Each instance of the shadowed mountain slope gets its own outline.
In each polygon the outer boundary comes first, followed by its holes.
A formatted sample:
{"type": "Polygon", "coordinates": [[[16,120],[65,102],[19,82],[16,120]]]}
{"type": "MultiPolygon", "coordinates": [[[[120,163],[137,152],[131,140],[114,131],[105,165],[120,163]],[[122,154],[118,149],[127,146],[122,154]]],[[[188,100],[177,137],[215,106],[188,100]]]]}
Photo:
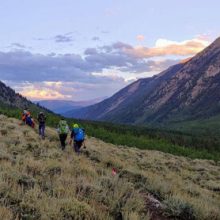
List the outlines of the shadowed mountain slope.
{"type": "Polygon", "coordinates": [[[87,119],[100,120],[121,123],[144,124],[150,124],[165,123],[173,121],[177,121],[201,119],[205,119],[220,114],[220,37],[217,40],[204,50],[186,62],[178,64],[167,69],[160,74],[153,77],[139,80],[133,83],[120,91],[110,98],[105,100],[102,102],[95,105],[77,110],[68,115],[69,116],[87,119]]]}

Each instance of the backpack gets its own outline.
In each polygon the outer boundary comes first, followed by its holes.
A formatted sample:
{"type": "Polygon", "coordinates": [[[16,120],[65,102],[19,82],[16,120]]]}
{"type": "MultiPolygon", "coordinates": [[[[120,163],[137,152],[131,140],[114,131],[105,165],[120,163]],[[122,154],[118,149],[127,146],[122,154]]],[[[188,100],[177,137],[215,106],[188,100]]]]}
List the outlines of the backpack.
{"type": "Polygon", "coordinates": [[[26,110],[24,110],[22,114],[22,121],[25,122],[26,122],[28,116],[30,116],[30,112],[29,112],[26,110]]]}
{"type": "Polygon", "coordinates": [[[38,118],[39,123],[45,123],[46,119],[46,116],[44,114],[40,114],[39,113],[38,118]]]}
{"type": "Polygon", "coordinates": [[[26,119],[26,124],[30,126],[32,126],[33,122],[31,116],[27,116],[26,119]]]}
{"type": "Polygon", "coordinates": [[[84,129],[78,128],[76,132],[74,128],[74,133],[75,131],[74,139],[76,141],[84,141],[85,137],[85,133],[84,129]]]}
{"type": "Polygon", "coordinates": [[[60,121],[59,126],[60,135],[61,134],[68,134],[68,129],[69,131],[68,126],[66,121],[60,121]]]}

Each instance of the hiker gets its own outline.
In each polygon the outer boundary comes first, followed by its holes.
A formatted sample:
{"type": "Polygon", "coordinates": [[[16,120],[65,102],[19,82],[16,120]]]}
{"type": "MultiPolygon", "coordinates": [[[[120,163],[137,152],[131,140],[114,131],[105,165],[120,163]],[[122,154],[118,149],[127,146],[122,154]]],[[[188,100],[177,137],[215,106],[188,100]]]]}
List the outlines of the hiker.
{"type": "Polygon", "coordinates": [[[35,128],[35,124],[34,120],[31,115],[27,115],[26,118],[26,124],[33,128],[35,128]]]}
{"type": "Polygon", "coordinates": [[[26,119],[27,121],[27,116],[31,115],[30,114],[30,112],[28,110],[24,109],[22,115],[22,120],[24,124],[27,124],[26,119]]]}
{"type": "Polygon", "coordinates": [[[43,139],[45,139],[45,129],[46,117],[44,113],[42,112],[41,111],[38,115],[39,130],[39,136],[43,139]]]}
{"type": "Polygon", "coordinates": [[[35,127],[35,123],[34,120],[31,115],[30,110],[24,110],[22,116],[22,121],[27,125],[28,125],[33,128],[35,127]]]}
{"type": "Polygon", "coordinates": [[[26,124],[26,120],[27,110],[23,110],[22,117],[21,118],[23,123],[26,124]]]}
{"type": "Polygon", "coordinates": [[[64,150],[66,146],[66,141],[69,130],[69,128],[67,123],[65,119],[63,118],[62,118],[59,123],[58,126],[57,130],[58,132],[61,145],[61,149],[64,150]]]}
{"type": "Polygon", "coordinates": [[[74,141],[74,142],[73,146],[76,153],[79,154],[80,152],[80,150],[85,140],[85,131],[82,127],[81,129],[78,124],[74,124],[73,127],[71,134],[71,140],[70,142],[71,144],[73,139],[74,141]]]}

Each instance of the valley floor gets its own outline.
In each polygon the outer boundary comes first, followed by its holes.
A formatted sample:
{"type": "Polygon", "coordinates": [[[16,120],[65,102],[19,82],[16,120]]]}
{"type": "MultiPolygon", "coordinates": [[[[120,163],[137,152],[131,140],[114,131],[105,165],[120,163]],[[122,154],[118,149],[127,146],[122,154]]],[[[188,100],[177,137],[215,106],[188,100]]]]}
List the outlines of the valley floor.
{"type": "Polygon", "coordinates": [[[91,137],[86,140],[86,147],[80,156],[75,155],[70,145],[63,153],[59,148],[58,138],[55,130],[51,128],[46,129],[47,136],[45,140],[40,140],[36,131],[24,125],[20,125],[20,121],[0,115],[0,219],[79,219],[125,219],[129,220],[150,219],[210,219],[215,220],[220,219],[220,163],[209,160],[195,160],[155,151],[140,150],[135,148],[130,148],[108,144],[91,137]],[[114,167],[116,171],[116,175],[111,174],[114,167]]]}

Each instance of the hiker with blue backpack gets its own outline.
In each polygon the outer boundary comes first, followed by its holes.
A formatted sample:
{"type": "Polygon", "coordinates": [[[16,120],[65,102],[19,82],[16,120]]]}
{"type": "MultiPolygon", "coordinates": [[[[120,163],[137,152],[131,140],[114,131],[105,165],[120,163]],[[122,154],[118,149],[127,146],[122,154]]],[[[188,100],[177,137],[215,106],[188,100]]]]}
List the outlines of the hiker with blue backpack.
{"type": "Polygon", "coordinates": [[[64,150],[66,146],[66,141],[69,131],[69,127],[65,119],[63,118],[62,118],[59,123],[58,126],[57,130],[58,132],[61,145],[61,149],[64,150]]]}
{"type": "Polygon", "coordinates": [[[81,129],[78,124],[74,124],[73,127],[71,134],[71,139],[70,143],[71,145],[73,139],[74,141],[74,142],[73,146],[76,153],[79,154],[80,152],[80,150],[85,140],[85,131],[82,127],[81,129]]]}

